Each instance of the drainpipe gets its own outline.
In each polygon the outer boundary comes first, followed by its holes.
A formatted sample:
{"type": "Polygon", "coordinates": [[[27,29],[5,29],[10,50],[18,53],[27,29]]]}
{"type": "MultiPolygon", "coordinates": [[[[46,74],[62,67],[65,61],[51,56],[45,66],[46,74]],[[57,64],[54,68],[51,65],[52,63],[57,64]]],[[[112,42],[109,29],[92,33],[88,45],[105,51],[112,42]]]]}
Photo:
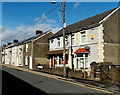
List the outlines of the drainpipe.
{"type": "Polygon", "coordinates": [[[73,43],[72,40],[72,33],[71,31],[71,58],[72,70],[74,70],[73,58],[73,54],[72,53],[73,53],[72,44],[73,43]]]}
{"type": "Polygon", "coordinates": [[[34,49],[33,42],[32,40],[32,48],[31,52],[32,62],[32,70],[33,68],[33,55],[34,57],[33,53],[34,49]]]}
{"type": "Polygon", "coordinates": [[[84,62],[84,79],[85,77],[85,54],[83,54],[84,62]]]}

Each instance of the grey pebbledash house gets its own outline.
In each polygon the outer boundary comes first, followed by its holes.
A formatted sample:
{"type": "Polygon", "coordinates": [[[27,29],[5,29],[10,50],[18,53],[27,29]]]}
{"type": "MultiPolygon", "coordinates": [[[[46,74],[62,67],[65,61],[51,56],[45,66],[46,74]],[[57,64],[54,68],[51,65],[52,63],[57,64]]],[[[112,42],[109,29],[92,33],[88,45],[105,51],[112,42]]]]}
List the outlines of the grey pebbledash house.
{"type": "MultiPolygon", "coordinates": [[[[90,68],[90,64],[93,62],[98,62],[96,63],[103,62],[111,62],[111,63],[116,65],[120,65],[120,24],[120,7],[118,7],[97,15],[78,22],[70,25],[66,27],[65,31],[66,37],[65,36],[66,54],[66,66],[67,66],[76,70],[86,70],[88,73],[89,76],[90,68]]],[[[49,63],[50,67],[62,67],[63,65],[63,37],[62,30],[63,32],[62,28],[61,30],[57,32],[54,36],[52,36],[49,40],[50,47],[48,52],[46,53],[48,54],[50,59],[49,63]]]]}

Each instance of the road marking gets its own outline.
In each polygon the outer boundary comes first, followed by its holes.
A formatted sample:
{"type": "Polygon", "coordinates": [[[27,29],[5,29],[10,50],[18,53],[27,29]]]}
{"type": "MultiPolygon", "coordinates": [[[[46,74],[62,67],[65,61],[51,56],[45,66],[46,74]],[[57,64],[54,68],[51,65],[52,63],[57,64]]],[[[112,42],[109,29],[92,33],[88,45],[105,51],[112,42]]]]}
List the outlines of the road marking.
{"type": "Polygon", "coordinates": [[[112,92],[108,91],[107,91],[93,87],[89,87],[81,84],[72,82],[67,80],[57,79],[59,78],[54,77],[54,75],[44,74],[44,73],[32,71],[28,69],[29,70],[27,70],[23,68],[18,68],[20,67],[17,68],[9,66],[4,65],[4,66],[12,68],[21,70],[31,73],[35,74],[40,75],[51,78],[61,81],[68,83],[74,84],[75,85],[79,85],[79,86],[91,89],[103,92],[107,93],[111,93],[112,95],[112,92]]]}
{"type": "Polygon", "coordinates": [[[87,88],[99,91],[107,93],[111,93],[112,95],[112,92],[107,91],[99,89],[93,87],[89,87],[81,84],[72,82],[59,79],[55,78],[54,79],[58,80],[69,83],[81,86],[87,88]]]}

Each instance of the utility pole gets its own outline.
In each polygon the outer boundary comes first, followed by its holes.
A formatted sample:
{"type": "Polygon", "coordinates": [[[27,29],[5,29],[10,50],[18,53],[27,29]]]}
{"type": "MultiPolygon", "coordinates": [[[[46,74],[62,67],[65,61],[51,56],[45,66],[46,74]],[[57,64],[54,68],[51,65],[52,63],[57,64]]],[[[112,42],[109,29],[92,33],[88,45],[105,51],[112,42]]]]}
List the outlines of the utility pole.
{"type": "Polygon", "coordinates": [[[72,52],[73,54],[72,43],[73,43],[72,38],[73,35],[71,31],[71,58],[72,70],[74,70],[73,59],[73,55],[72,52]]]}
{"type": "MultiPolygon", "coordinates": [[[[63,65],[64,63],[63,70],[63,76],[66,77],[66,55],[65,42],[65,30],[66,26],[65,19],[65,1],[64,1],[60,4],[62,4],[62,11],[61,9],[62,14],[62,18],[63,32],[63,65]]],[[[51,1],[52,4],[56,4],[56,1],[51,1]]]]}
{"type": "Polygon", "coordinates": [[[65,43],[65,30],[66,26],[65,19],[65,2],[62,2],[62,18],[63,30],[63,59],[64,63],[63,70],[64,77],[66,77],[66,56],[65,43]]]}

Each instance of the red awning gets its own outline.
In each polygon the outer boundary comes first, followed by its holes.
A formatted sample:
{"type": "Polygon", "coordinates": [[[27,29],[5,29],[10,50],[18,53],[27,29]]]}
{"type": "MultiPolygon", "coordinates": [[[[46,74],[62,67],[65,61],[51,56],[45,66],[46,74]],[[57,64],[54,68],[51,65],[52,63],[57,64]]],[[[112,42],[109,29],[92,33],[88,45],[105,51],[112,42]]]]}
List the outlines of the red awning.
{"type": "Polygon", "coordinates": [[[84,49],[86,48],[80,48],[73,53],[89,53],[91,51],[84,49]]]}

